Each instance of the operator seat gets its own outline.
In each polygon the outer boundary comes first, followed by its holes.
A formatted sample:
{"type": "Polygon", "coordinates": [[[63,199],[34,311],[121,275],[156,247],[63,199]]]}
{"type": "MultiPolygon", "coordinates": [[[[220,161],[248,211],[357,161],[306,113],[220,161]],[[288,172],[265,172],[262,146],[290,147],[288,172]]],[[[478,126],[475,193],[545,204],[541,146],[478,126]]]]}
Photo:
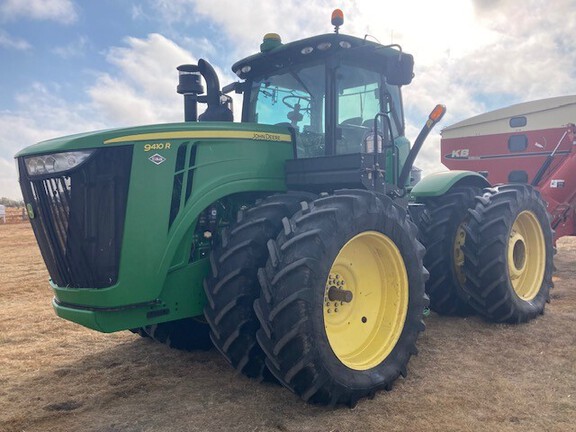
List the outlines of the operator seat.
{"type": "Polygon", "coordinates": [[[361,117],[353,117],[343,121],[339,126],[342,132],[342,140],[338,143],[336,151],[337,154],[342,154],[359,153],[362,149],[362,143],[365,136],[370,130],[370,128],[364,126],[361,117]]]}

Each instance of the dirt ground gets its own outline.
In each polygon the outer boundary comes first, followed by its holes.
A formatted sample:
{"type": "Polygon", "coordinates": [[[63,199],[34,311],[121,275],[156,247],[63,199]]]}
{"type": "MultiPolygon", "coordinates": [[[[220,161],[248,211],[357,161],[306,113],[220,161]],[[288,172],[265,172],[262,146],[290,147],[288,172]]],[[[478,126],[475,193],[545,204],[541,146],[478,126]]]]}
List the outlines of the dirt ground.
{"type": "Polygon", "coordinates": [[[545,315],[528,324],[516,326],[487,324],[478,318],[446,318],[431,314],[427,319],[427,330],[419,340],[420,355],[410,361],[408,378],[399,380],[391,392],[380,392],[373,400],[362,400],[354,410],[346,408],[330,409],[306,405],[285,389],[272,384],[261,384],[236,374],[216,351],[185,353],[175,351],[127,332],[108,335],[95,332],[57,318],[50,307],[51,294],[47,282],[48,277],[28,223],[0,225],[0,431],[217,431],[504,431],[576,431],[576,238],[562,239],[558,244],[556,285],[545,315]]]}

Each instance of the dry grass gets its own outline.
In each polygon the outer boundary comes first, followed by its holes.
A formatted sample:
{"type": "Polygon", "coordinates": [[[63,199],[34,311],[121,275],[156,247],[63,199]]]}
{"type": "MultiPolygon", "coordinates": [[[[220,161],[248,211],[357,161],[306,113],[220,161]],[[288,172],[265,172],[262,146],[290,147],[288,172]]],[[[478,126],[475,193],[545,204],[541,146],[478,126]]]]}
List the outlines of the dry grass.
{"type": "Polygon", "coordinates": [[[477,318],[445,318],[432,314],[427,320],[428,328],[419,342],[420,355],[411,361],[408,378],[398,382],[393,391],[380,393],[372,400],[363,400],[354,411],[344,408],[333,410],[306,405],[286,390],[272,384],[260,384],[236,374],[216,352],[180,353],[128,333],[104,335],[58,319],[50,307],[51,294],[46,281],[48,277],[28,224],[0,225],[0,431],[190,431],[194,430],[283,431],[336,431],[369,430],[406,431],[576,431],[576,285],[575,281],[576,239],[562,239],[556,261],[558,269],[553,297],[545,315],[527,325],[513,326],[488,324],[477,318]]]}

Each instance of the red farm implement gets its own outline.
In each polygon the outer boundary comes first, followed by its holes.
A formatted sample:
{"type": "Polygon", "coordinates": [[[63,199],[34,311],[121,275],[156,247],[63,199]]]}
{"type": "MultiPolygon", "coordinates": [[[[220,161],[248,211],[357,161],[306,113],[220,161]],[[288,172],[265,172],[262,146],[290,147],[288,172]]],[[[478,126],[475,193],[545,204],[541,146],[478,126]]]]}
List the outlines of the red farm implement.
{"type": "Polygon", "coordinates": [[[518,104],[479,115],[452,125],[443,130],[441,143],[442,163],[451,170],[468,170],[480,172],[493,184],[504,183],[529,183],[539,190],[547,204],[548,211],[552,216],[552,226],[555,231],[555,238],[576,234],[575,208],[576,202],[576,131],[576,96],[563,96],[518,104]]]}

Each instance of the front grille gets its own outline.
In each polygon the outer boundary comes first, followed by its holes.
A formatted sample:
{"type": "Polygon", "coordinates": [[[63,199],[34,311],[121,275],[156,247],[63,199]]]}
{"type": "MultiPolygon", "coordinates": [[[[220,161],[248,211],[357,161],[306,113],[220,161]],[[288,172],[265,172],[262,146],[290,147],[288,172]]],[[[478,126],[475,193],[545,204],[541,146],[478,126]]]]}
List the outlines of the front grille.
{"type": "Polygon", "coordinates": [[[20,182],[25,202],[31,205],[34,213],[31,223],[52,281],[58,286],[69,287],[102,288],[112,286],[117,282],[122,238],[126,209],[132,154],[132,146],[124,146],[98,149],[89,159],[73,170],[48,176],[34,177],[28,176],[23,157],[19,158],[20,182]]]}

